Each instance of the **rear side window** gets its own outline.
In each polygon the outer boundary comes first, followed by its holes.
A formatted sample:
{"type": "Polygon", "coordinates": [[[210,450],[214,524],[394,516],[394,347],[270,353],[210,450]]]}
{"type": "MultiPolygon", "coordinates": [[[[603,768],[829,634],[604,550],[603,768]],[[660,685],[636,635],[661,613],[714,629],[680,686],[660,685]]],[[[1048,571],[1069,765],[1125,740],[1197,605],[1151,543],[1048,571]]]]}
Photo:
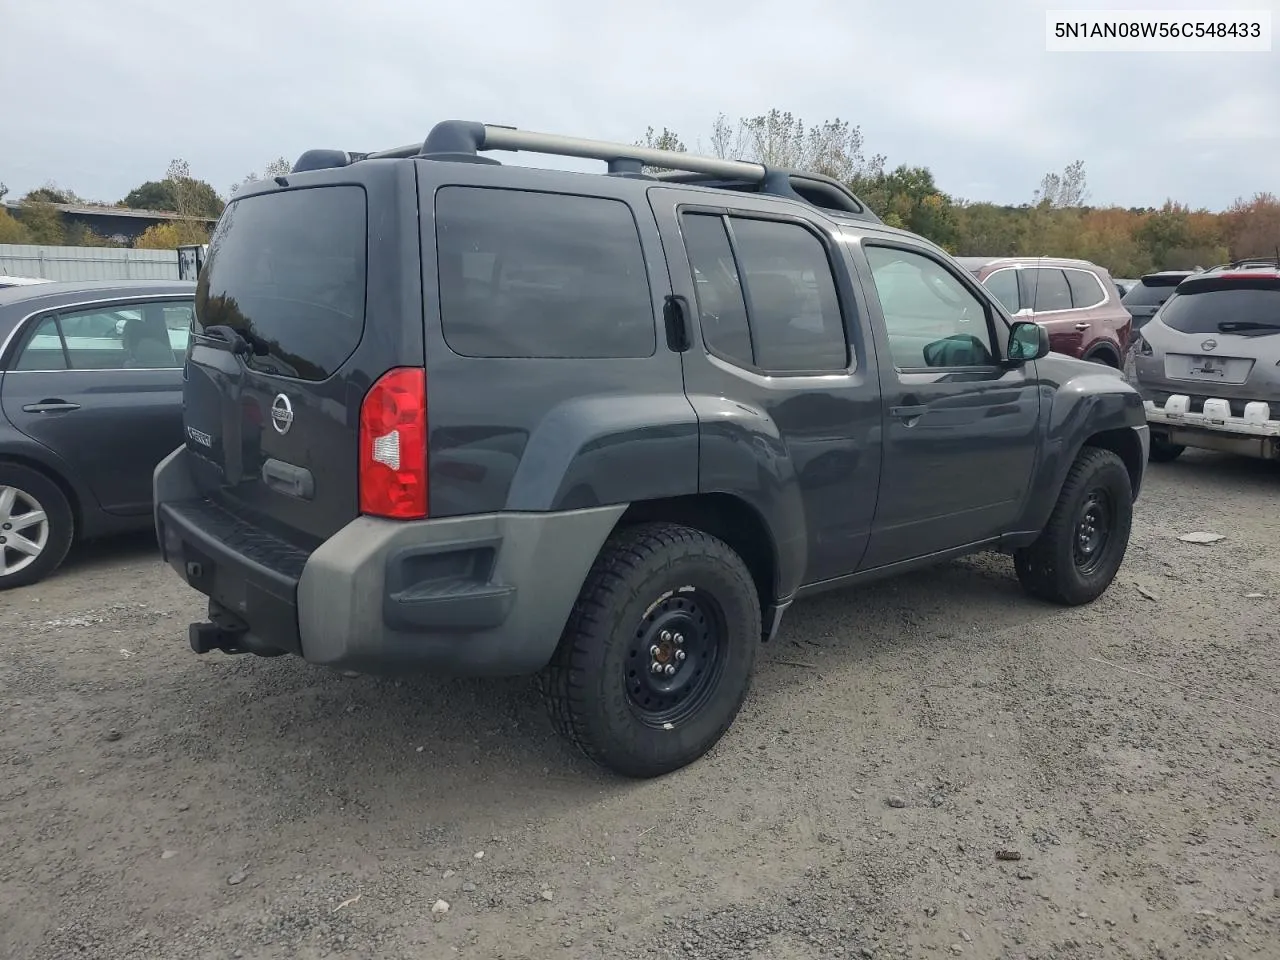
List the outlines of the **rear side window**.
{"type": "Polygon", "coordinates": [[[812,232],[796,224],[746,218],[690,213],[682,217],[684,240],[693,275],[704,341],[711,352],[731,362],[780,374],[831,372],[847,370],[849,357],[842,315],[831,268],[824,245],[812,232]]]}
{"type": "Polygon", "coordinates": [[[611,199],[486,188],[444,187],[436,193],[436,223],[441,315],[445,340],[453,351],[471,357],[610,358],[647,357],[657,348],[653,305],[637,225],[627,204],[611,199]]]}
{"type": "Polygon", "coordinates": [[[1192,334],[1228,333],[1246,336],[1262,336],[1280,333],[1280,281],[1260,279],[1252,280],[1199,281],[1189,290],[1181,290],[1166,303],[1158,316],[1165,325],[1180,332],[1192,334]]]}
{"type": "Polygon", "coordinates": [[[313,381],[326,379],[338,370],[359,344],[364,328],[367,254],[366,199],[362,187],[342,185],[249,196],[229,203],[210,242],[208,258],[199,278],[196,297],[196,330],[223,324],[239,332],[255,349],[244,357],[248,366],[265,373],[313,381]]]}
{"type": "Polygon", "coordinates": [[[1073,304],[1070,289],[1063,271],[1057,268],[1028,268],[1025,272],[1024,282],[1030,295],[1033,299],[1035,312],[1043,312],[1071,309],[1073,304]]]}
{"type": "Polygon", "coordinates": [[[13,369],[21,371],[55,371],[68,369],[62,337],[55,317],[49,316],[39,320],[30,337],[17,358],[13,369]]]}
{"type": "Polygon", "coordinates": [[[1105,293],[1100,283],[1093,274],[1083,270],[1068,269],[1064,271],[1070,289],[1072,304],[1074,308],[1087,308],[1099,305],[1105,300],[1105,293]]]}

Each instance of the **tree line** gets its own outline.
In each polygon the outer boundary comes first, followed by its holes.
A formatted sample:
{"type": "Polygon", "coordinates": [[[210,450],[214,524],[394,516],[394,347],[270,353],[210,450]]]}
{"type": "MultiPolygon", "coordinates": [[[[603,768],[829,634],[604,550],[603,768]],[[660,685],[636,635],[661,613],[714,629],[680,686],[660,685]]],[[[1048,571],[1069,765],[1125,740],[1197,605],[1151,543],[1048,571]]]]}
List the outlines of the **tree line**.
{"type": "MultiPolygon", "coordinates": [[[[113,208],[153,211],[174,214],[177,219],[153,225],[133,242],[134,248],[173,249],[180,245],[207,242],[210,236],[207,221],[219,218],[227,201],[211,184],[193,176],[186,160],[176,158],[169,165],[162,179],[143,182],[115,203],[97,203],[85,200],[72,190],[50,183],[30,191],[20,199],[17,217],[0,207],[0,243],[119,247],[125,244],[96,233],[81,223],[66,224],[55,205],[66,204],[99,207],[108,212],[113,208]]],[[[248,183],[289,172],[291,164],[282,157],[265,165],[261,175],[252,172],[229,188],[228,197],[248,183]]],[[[0,200],[8,193],[7,187],[0,182],[0,200]]]]}
{"type": "MultiPolygon", "coordinates": [[[[1268,192],[1236,200],[1227,210],[1212,212],[1170,199],[1158,208],[1091,206],[1084,160],[1070,162],[1059,172],[1047,172],[1025,203],[1010,205],[953,197],[939,188],[929,167],[903,164],[890,168],[884,155],[867,153],[861,127],[838,118],[811,125],[792,113],[776,109],[732,122],[722,113],[693,145],[694,152],[819,172],[847,184],[885,223],[920,234],[958,256],[1066,256],[1094,261],[1120,277],[1136,277],[1153,270],[1194,268],[1249,256],[1280,256],[1280,199],[1268,192]]],[[[114,206],[177,213],[180,219],[151,227],[135,242],[135,246],[171,249],[181,243],[206,242],[208,229],[198,218],[217,218],[227,202],[208,182],[194,178],[186,161],[174,160],[162,179],[143,182],[114,206]]],[[[17,219],[0,208],[0,243],[115,245],[81,226],[66,227],[51,204],[84,202],[74,193],[51,184],[25,195],[17,219]]],[[[690,149],[676,131],[650,127],[635,145],[678,151],[690,149]]],[[[228,197],[248,182],[289,172],[290,164],[281,157],[229,188],[228,197]]]]}
{"type": "MultiPolygon", "coordinates": [[[[883,155],[867,155],[861,128],[837,118],[810,126],[792,113],[776,110],[731,122],[723,113],[716,118],[706,138],[694,141],[695,152],[817,172],[844,182],[887,224],[921,234],[957,256],[1057,256],[1082,258],[1106,267],[1115,277],[1137,277],[1154,270],[1208,267],[1237,257],[1280,256],[1280,199],[1268,192],[1236,200],[1226,211],[1212,212],[1170,199],[1158,208],[1091,206],[1084,160],[1073,161],[1060,172],[1047,172],[1025,204],[1005,205],[954,197],[941,190],[928,167],[902,164],[890,169],[883,155]]],[[[635,144],[677,151],[689,149],[677,131],[650,127],[635,144]]]]}

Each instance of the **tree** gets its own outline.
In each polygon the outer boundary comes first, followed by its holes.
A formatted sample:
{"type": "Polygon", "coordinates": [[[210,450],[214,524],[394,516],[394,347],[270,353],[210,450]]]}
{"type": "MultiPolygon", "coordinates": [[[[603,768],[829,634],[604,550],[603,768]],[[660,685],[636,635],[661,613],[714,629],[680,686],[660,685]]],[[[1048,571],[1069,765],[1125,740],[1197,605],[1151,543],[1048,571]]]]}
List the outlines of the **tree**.
{"type": "Polygon", "coordinates": [[[28,242],[35,244],[60,245],[65,244],[66,237],[61,215],[52,202],[38,198],[44,195],[42,191],[32,191],[38,196],[33,201],[31,193],[24,198],[19,208],[20,219],[29,236],[28,242]]]}
{"type": "Polygon", "coordinates": [[[1229,257],[1237,259],[1252,257],[1280,257],[1280,202],[1275,195],[1266,192],[1257,194],[1250,200],[1237,199],[1220,218],[1223,238],[1229,248],[1229,257]]]}
{"type": "Polygon", "coordinates": [[[1066,166],[1061,174],[1050,172],[1042,178],[1040,186],[1033,194],[1036,205],[1052,208],[1081,207],[1088,198],[1087,180],[1083,160],[1078,160],[1066,166]]]}
{"type": "Polygon", "coordinates": [[[265,164],[261,176],[251,170],[242,181],[232,185],[230,192],[233,195],[248,184],[289,174],[292,170],[292,164],[282,156],[265,164]]]}
{"type": "Polygon", "coordinates": [[[857,190],[860,196],[888,225],[907,229],[926,237],[945,248],[953,249],[959,240],[958,221],[953,200],[938,189],[931,171],[924,167],[911,167],[901,165],[892,171],[862,177],[857,190]]]}
{"type": "Polygon", "coordinates": [[[148,249],[173,250],[182,245],[207,243],[209,239],[208,231],[198,222],[191,221],[174,220],[151,225],[133,243],[135,248],[148,249]]]}
{"type": "Polygon", "coordinates": [[[0,243],[11,244],[24,244],[33,242],[30,233],[22,222],[10,214],[8,210],[0,208],[0,243]]]}
{"type": "Polygon", "coordinates": [[[212,186],[206,182],[192,177],[187,162],[177,158],[169,164],[165,179],[158,181],[147,181],[130,191],[120,203],[127,208],[177,213],[185,217],[216,219],[221,213],[224,203],[212,186]]]}

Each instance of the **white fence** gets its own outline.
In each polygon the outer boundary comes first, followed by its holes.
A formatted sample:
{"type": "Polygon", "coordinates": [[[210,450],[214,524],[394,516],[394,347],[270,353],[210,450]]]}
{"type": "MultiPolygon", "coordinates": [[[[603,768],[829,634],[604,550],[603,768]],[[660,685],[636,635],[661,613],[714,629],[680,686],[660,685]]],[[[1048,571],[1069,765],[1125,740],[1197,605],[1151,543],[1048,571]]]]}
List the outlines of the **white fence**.
{"type": "Polygon", "coordinates": [[[163,280],[179,280],[179,260],[177,250],[162,250],[6,244],[0,244],[0,275],[5,275],[67,281],[134,279],[163,280]]]}

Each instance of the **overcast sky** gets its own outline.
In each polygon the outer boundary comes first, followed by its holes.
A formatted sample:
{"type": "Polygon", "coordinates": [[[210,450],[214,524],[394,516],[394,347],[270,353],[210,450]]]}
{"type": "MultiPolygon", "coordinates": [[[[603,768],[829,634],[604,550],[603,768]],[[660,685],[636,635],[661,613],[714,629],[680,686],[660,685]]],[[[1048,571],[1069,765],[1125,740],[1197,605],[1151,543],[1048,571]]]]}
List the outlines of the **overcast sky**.
{"type": "MultiPolygon", "coordinates": [[[[941,188],[959,198],[1027,202],[1044,172],[1084,159],[1094,204],[1157,205],[1169,197],[1216,210],[1260,190],[1280,192],[1280,48],[1257,54],[1086,54],[1045,52],[1045,10],[1073,5],[1029,0],[802,0],[720,3],[703,0],[363,0],[0,0],[0,178],[16,197],[50,179],[88,198],[113,201],[181,156],[220,192],[279,154],[291,160],[308,147],[374,149],[416,141],[439,119],[473,119],[559,133],[632,141],[650,124],[675,129],[691,147],[722,110],[732,119],[778,107],[813,122],[839,117],[861,126],[868,150],[897,163],[930,166],[941,188]]],[[[1280,9],[1280,0],[1167,0],[1153,5],[1134,0],[1123,7],[1280,9]]],[[[1106,8],[1107,2],[1077,0],[1078,7],[1106,8]]]]}

